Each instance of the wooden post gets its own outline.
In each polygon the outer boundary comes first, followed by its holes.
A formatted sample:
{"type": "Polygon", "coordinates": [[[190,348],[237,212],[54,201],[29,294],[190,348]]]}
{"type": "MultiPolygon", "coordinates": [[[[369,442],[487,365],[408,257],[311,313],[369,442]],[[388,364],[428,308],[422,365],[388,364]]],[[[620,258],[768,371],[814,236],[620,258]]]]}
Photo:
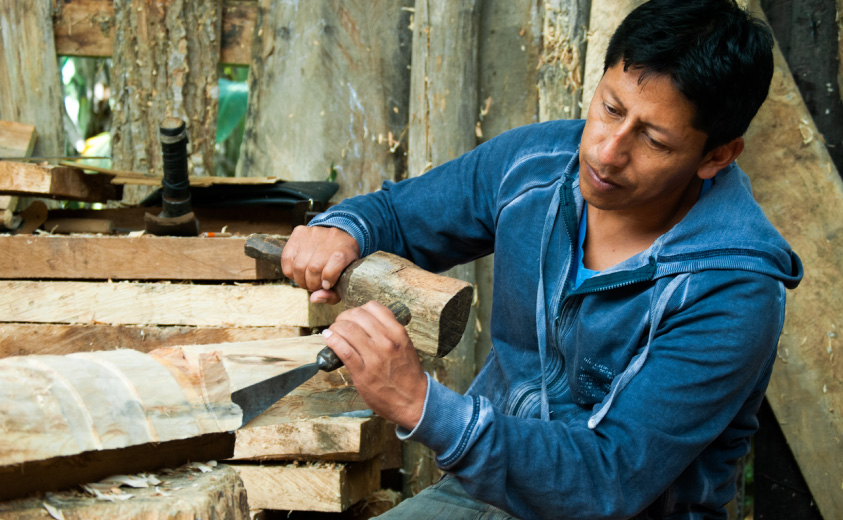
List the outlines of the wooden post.
{"type": "Polygon", "coordinates": [[[244,142],[238,167],[238,176],[276,175],[284,179],[304,181],[335,179],[340,185],[335,200],[378,190],[384,180],[395,180],[403,174],[403,155],[398,142],[407,122],[408,68],[410,53],[407,1],[332,2],[324,0],[304,2],[275,2],[267,0],[259,5],[249,78],[250,90],[244,142]]]}
{"type": "Polygon", "coordinates": [[[582,99],[582,113],[586,114],[595,90],[603,74],[605,55],[610,38],[620,23],[632,10],[645,2],[645,0],[592,0],[591,7],[589,31],[582,99]]]}
{"type": "Polygon", "coordinates": [[[837,13],[836,16],[838,35],[838,73],[837,77],[838,85],[838,91],[840,95],[843,100],[843,0],[836,0],[837,13]]]}
{"type": "MultiPolygon", "coordinates": [[[[477,135],[478,142],[483,142],[507,130],[537,121],[539,102],[536,87],[539,75],[538,68],[541,38],[541,8],[532,0],[488,0],[483,5],[480,24],[479,53],[479,123],[477,135]]],[[[477,293],[477,342],[475,350],[475,369],[481,367],[491,348],[490,321],[493,281],[493,254],[475,261],[475,285],[477,293]]]]}
{"type": "Polygon", "coordinates": [[[22,2],[15,0],[0,0],[0,94],[0,120],[13,121],[35,126],[38,137],[33,153],[40,156],[63,155],[65,146],[62,118],[63,111],[61,87],[54,41],[51,13],[52,0],[38,0],[30,2],[22,2]]]}
{"type": "Polygon", "coordinates": [[[557,119],[577,119],[588,110],[581,105],[582,98],[591,0],[551,0],[546,3],[543,19],[543,28],[542,49],[539,73],[540,121],[546,121],[557,119]]]}
{"type": "MultiPolygon", "coordinates": [[[[477,94],[479,32],[481,7],[479,0],[462,0],[450,2],[419,0],[415,7],[411,80],[409,146],[408,168],[411,176],[420,175],[431,168],[474,148],[476,144],[475,130],[479,108],[477,94]]],[[[475,312],[472,312],[462,341],[447,358],[435,361],[425,360],[425,369],[435,374],[437,380],[460,392],[465,391],[474,375],[475,312]]],[[[411,442],[404,451],[405,469],[405,494],[414,494],[435,481],[438,475],[430,450],[411,442]]],[[[475,279],[474,264],[468,264],[449,270],[448,275],[473,283],[475,279]]]]}
{"type": "MultiPolygon", "coordinates": [[[[115,0],[114,5],[115,36],[113,52],[114,104],[112,145],[115,168],[142,172],[154,175],[162,172],[162,159],[158,135],[160,122],[168,115],[185,120],[190,141],[188,148],[190,174],[199,176],[212,174],[218,92],[217,75],[221,36],[221,0],[150,2],[142,0],[115,0]]],[[[136,203],[153,189],[146,187],[132,187],[125,190],[123,202],[136,203]]]]}
{"type": "Polygon", "coordinates": [[[766,394],[824,518],[843,518],[843,460],[839,455],[843,446],[843,423],[840,416],[843,406],[843,365],[837,359],[843,346],[841,340],[840,317],[843,313],[843,303],[837,296],[841,289],[840,273],[843,269],[842,240],[839,229],[843,220],[843,183],[814,125],[781,52],[775,47],[775,71],[769,96],[746,134],[746,150],[739,159],[739,164],[751,175],[755,195],[768,217],[801,257],[806,275],[800,286],[788,295],[787,315],[779,347],[779,356],[766,394]]]}

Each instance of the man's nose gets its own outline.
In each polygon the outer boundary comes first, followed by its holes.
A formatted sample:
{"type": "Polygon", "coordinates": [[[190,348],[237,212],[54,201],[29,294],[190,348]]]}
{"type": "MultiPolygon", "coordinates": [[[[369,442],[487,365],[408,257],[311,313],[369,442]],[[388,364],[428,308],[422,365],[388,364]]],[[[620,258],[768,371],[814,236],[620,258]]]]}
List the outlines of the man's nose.
{"type": "Polygon", "coordinates": [[[613,127],[601,144],[599,150],[599,160],[604,165],[610,165],[616,167],[622,167],[626,165],[629,159],[629,152],[630,140],[632,136],[632,129],[623,124],[616,127],[613,127]]]}

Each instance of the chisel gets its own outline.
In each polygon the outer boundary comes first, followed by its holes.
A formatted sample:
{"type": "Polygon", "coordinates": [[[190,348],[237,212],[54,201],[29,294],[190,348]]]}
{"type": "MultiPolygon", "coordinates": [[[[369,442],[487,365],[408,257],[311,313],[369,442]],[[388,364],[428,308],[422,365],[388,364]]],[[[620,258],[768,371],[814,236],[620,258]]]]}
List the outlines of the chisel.
{"type": "MultiPolygon", "coordinates": [[[[343,363],[327,345],[318,354],[314,363],[304,365],[247,387],[234,391],[231,395],[231,400],[243,410],[243,420],[241,426],[246,424],[266,410],[276,402],[321,371],[330,372],[341,367],[343,363]]],[[[410,322],[411,318],[409,308],[400,302],[394,302],[387,306],[394,314],[398,322],[405,326],[410,322]]]]}

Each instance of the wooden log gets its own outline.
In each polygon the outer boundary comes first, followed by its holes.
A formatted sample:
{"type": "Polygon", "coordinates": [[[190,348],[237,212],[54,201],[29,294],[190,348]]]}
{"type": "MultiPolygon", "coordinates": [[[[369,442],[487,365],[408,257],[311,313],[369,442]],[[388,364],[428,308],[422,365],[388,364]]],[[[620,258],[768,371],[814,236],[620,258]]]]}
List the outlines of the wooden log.
{"type": "Polygon", "coordinates": [[[403,160],[395,144],[407,122],[407,105],[409,53],[408,13],[402,9],[412,2],[380,0],[341,3],[321,0],[302,3],[262,1],[259,8],[250,66],[249,106],[246,118],[246,136],[237,170],[239,176],[262,176],[273,174],[292,180],[323,180],[334,176],[340,185],[336,200],[377,190],[384,180],[396,180],[403,172],[403,160]]]}
{"type": "Polygon", "coordinates": [[[175,518],[213,518],[231,520],[248,520],[250,516],[245,488],[236,471],[230,466],[219,464],[206,472],[201,471],[197,465],[186,465],[173,470],[158,471],[154,475],[161,483],[144,488],[121,488],[119,493],[107,490],[102,493],[113,500],[104,500],[75,489],[52,493],[47,496],[35,496],[0,503],[0,520],[43,520],[50,517],[48,506],[59,512],[65,520],[109,520],[120,519],[169,520],[175,518]]]}
{"type": "Polygon", "coordinates": [[[263,509],[309,511],[342,512],[355,503],[369,496],[380,488],[380,460],[376,458],[372,460],[345,464],[341,463],[318,462],[300,465],[291,464],[279,465],[260,465],[232,464],[239,474],[246,488],[250,507],[263,509]]]}
{"type": "Polygon", "coordinates": [[[843,424],[840,414],[843,409],[843,367],[836,359],[841,348],[839,318],[843,313],[843,303],[837,296],[840,290],[840,273],[843,268],[843,231],[843,183],[822,142],[815,137],[819,135],[778,47],[774,50],[775,70],[769,96],[747,132],[746,150],[739,159],[740,165],[751,175],[754,194],[769,218],[801,257],[806,275],[799,287],[788,295],[787,315],[779,345],[779,359],[776,363],[767,393],[768,399],[824,518],[843,518],[843,460],[839,455],[843,441],[843,424]]]}
{"type": "Polygon", "coordinates": [[[589,21],[588,37],[582,98],[582,113],[586,115],[596,87],[603,75],[605,56],[610,38],[623,19],[635,8],[643,4],[646,0],[591,0],[591,9],[589,21]]]}
{"type": "MultiPolygon", "coordinates": [[[[114,32],[114,11],[113,0],[66,0],[56,6],[54,21],[55,47],[57,54],[69,56],[104,57],[112,57],[114,32]]],[[[250,55],[257,5],[256,0],[224,0],[222,6],[222,19],[220,63],[242,65],[248,65],[250,55]]]]}
{"type": "Polygon", "coordinates": [[[275,326],[316,327],[329,325],[341,310],[339,306],[310,303],[307,290],[281,284],[225,286],[221,285],[194,285],[155,283],[127,283],[4,281],[0,281],[0,322],[88,324],[99,323],[122,325],[144,325],[149,324],[191,326],[230,327],[258,327],[275,326]]]}
{"type": "Polygon", "coordinates": [[[41,156],[54,156],[64,154],[64,134],[62,118],[63,109],[62,94],[56,55],[51,15],[52,1],[22,2],[14,0],[1,0],[0,5],[0,67],[0,120],[12,121],[35,126],[39,138],[34,147],[33,154],[41,156]]]}
{"type": "MultiPolygon", "coordinates": [[[[255,261],[243,254],[244,237],[211,238],[189,237],[159,237],[148,235],[137,237],[93,236],[19,236],[0,236],[0,279],[154,280],[234,280],[241,281],[263,279],[256,271],[255,261]]],[[[92,223],[113,223],[103,219],[95,219],[92,223]]],[[[49,220],[44,226],[49,231],[53,229],[49,220]]]]}
{"type": "MultiPolygon", "coordinates": [[[[217,113],[218,97],[218,69],[221,35],[221,0],[151,3],[141,0],[117,0],[114,4],[113,98],[112,149],[115,168],[158,174],[163,169],[159,138],[159,125],[165,117],[172,116],[186,121],[188,137],[189,173],[199,176],[213,173],[216,118],[207,115],[217,113]]],[[[125,193],[124,202],[137,203],[148,193],[148,189],[129,188],[125,193]]]]}
{"type": "Polygon", "coordinates": [[[591,4],[591,0],[552,0],[544,4],[543,32],[538,84],[539,94],[539,120],[544,121],[559,119],[579,119],[585,112],[582,102],[583,86],[591,4]]]}
{"type": "Polygon", "coordinates": [[[0,193],[15,195],[31,196],[73,200],[89,202],[106,202],[110,200],[119,199],[119,189],[109,183],[110,177],[99,175],[86,174],[80,169],[71,167],[7,161],[0,161],[0,193]]]}
{"type": "Polygon", "coordinates": [[[106,476],[133,466],[132,471],[153,469],[162,460],[182,463],[196,455],[190,448],[194,443],[167,443],[203,437],[208,440],[195,443],[198,449],[207,450],[209,445],[213,456],[228,456],[233,440],[231,435],[216,435],[237,429],[242,420],[241,410],[231,401],[228,375],[217,353],[192,353],[173,348],[157,350],[149,355],[129,350],[73,354],[66,356],[32,356],[0,359],[0,428],[3,438],[0,461],[0,498],[8,498],[38,490],[53,489],[106,476]],[[137,447],[132,454],[120,453],[123,448],[137,447]],[[135,456],[151,448],[151,453],[141,458],[135,456]],[[124,457],[133,461],[125,464],[124,457]]]}
{"type": "MultiPolygon", "coordinates": [[[[263,233],[277,235],[289,235],[292,229],[293,212],[288,209],[266,206],[226,208],[224,207],[212,208],[193,207],[194,214],[200,221],[203,232],[210,231],[222,231],[224,227],[228,233],[246,235],[253,233],[263,233]]],[[[74,218],[103,219],[111,221],[117,230],[121,232],[144,229],[144,215],[147,213],[160,214],[161,207],[131,207],[125,208],[94,210],[50,210],[49,218],[74,218]]]]}
{"type": "Polygon", "coordinates": [[[308,333],[310,329],[286,326],[245,328],[166,326],[61,325],[54,324],[0,323],[0,357],[35,355],[61,355],[79,352],[121,349],[130,349],[142,352],[149,352],[158,348],[170,346],[227,343],[298,337],[308,333]]]}
{"type": "MultiPolygon", "coordinates": [[[[478,44],[480,25],[480,3],[474,0],[463,0],[452,2],[439,2],[421,0],[416,2],[415,11],[411,80],[408,170],[411,176],[416,176],[473,148],[476,144],[478,61],[478,44]]],[[[460,343],[449,357],[438,360],[425,359],[424,367],[440,381],[461,392],[465,390],[474,376],[475,343],[473,327],[468,327],[460,343]]],[[[436,481],[440,472],[434,465],[430,450],[417,443],[410,443],[404,451],[405,463],[405,495],[412,495],[436,481]]],[[[450,269],[446,274],[473,284],[475,279],[474,263],[450,269]]],[[[472,310],[467,323],[476,323],[476,313],[472,310]]]]}

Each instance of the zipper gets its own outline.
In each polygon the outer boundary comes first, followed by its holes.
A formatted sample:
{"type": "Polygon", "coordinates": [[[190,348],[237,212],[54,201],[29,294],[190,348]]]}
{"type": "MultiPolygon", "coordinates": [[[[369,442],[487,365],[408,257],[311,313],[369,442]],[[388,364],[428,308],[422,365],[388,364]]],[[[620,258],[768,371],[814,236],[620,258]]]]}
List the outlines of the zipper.
{"type": "MultiPolygon", "coordinates": [[[[562,317],[571,310],[571,297],[616,289],[638,283],[650,281],[654,278],[656,267],[655,259],[650,257],[647,265],[630,271],[623,271],[594,277],[584,281],[578,288],[569,291],[571,274],[574,260],[574,240],[573,231],[578,229],[579,225],[576,213],[576,205],[572,195],[572,187],[573,181],[569,178],[564,181],[561,187],[560,200],[563,213],[563,222],[568,240],[568,265],[561,288],[548,308],[557,309],[553,322],[553,333],[552,337],[556,340],[553,348],[558,348],[558,339],[563,334],[560,328],[563,321],[562,317]]],[[[539,391],[539,389],[523,392],[513,408],[513,415],[517,416],[523,404],[531,394],[539,391]]],[[[553,378],[547,381],[547,388],[555,386],[562,377],[565,371],[565,358],[562,356],[560,369],[553,378]]]]}

